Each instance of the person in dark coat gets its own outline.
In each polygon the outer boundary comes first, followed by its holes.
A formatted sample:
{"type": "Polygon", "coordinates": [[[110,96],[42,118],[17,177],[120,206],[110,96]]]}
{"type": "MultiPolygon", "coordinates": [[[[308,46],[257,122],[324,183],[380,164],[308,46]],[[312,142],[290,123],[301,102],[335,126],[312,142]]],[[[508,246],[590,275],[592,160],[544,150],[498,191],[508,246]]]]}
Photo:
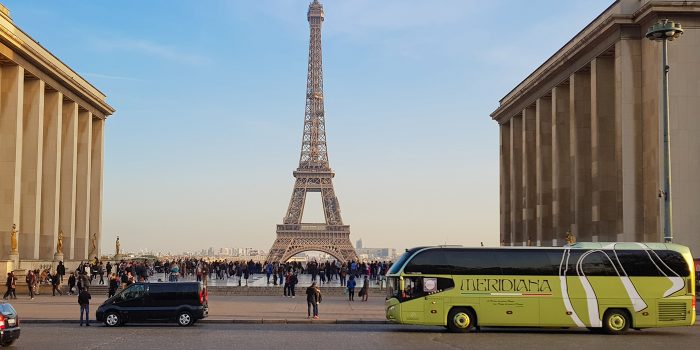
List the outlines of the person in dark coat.
{"type": "Polygon", "coordinates": [[[6,293],[4,294],[3,299],[7,299],[8,297],[16,299],[15,291],[16,285],[16,277],[15,277],[13,272],[9,272],[7,275],[6,285],[7,289],[6,293]]]}
{"type": "Polygon", "coordinates": [[[63,277],[65,274],[65,267],[62,261],[59,261],[59,263],[57,267],[57,274],[59,277],[60,282],[58,283],[62,283],[63,279],[63,277]]]}
{"type": "Polygon", "coordinates": [[[91,297],[87,286],[82,289],[78,296],[78,303],[80,306],[80,326],[84,325],[83,324],[83,314],[85,314],[85,322],[86,326],[90,326],[89,319],[89,305],[91,297]]]}
{"type": "Polygon", "coordinates": [[[62,295],[62,293],[59,288],[60,284],[60,276],[58,272],[55,275],[51,276],[52,291],[52,295],[55,296],[57,292],[60,295],[62,295]]]}
{"type": "Polygon", "coordinates": [[[322,296],[319,288],[317,286],[315,281],[306,289],[307,301],[307,318],[312,318],[311,314],[313,309],[313,319],[319,319],[318,312],[318,304],[320,304],[322,300],[322,296]]]}
{"type": "Polygon", "coordinates": [[[68,279],[68,295],[73,295],[75,292],[74,287],[75,289],[76,283],[76,278],[75,273],[71,273],[68,279]]]}
{"type": "Polygon", "coordinates": [[[120,282],[115,273],[115,275],[110,276],[108,283],[109,283],[108,298],[109,298],[113,297],[116,293],[117,289],[119,288],[120,282]]]}

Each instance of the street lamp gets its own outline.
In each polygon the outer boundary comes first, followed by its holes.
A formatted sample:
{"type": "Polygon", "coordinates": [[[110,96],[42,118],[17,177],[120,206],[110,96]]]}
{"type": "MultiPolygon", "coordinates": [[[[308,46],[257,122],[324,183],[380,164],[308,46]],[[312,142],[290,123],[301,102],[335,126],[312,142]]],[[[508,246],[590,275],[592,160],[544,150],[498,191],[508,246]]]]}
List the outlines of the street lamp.
{"type": "Polygon", "coordinates": [[[680,23],[676,23],[667,19],[661,19],[659,22],[650,27],[646,34],[647,39],[662,42],[662,109],[664,146],[664,162],[663,166],[664,172],[663,188],[660,194],[664,201],[664,241],[668,243],[672,242],[671,203],[671,179],[670,162],[669,107],[668,76],[669,70],[667,48],[668,42],[678,38],[684,33],[680,23]]]}

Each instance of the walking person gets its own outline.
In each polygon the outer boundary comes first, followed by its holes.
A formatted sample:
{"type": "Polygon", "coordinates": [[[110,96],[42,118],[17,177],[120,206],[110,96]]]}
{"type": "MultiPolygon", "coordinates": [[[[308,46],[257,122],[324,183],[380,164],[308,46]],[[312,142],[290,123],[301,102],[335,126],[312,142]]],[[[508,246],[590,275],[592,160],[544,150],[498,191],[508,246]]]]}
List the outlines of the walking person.
{"type": "Polygon", "coordinates": [[[16,277],[15,277],[13,272],[9,272],[7,277],[6,284],[7,290],[3,297],[3,299],[7,299],[8,297],[16,299],[15,291],[16,285],[16,277]]]}
{"type": "Polygon", "coordinates": [[[360,295],[362,298],[362,300],[363,302],[368,300],[368,293],[369,283],[369,279],[367,275],[366,274],[363,281],[363,285],[360,291],[360,295]]]}
{"type": "Polygon", "coordinates": [[[349,279],[346,284],[348,292],[349,301],[354,301],[355,286],[356,286],[355,276],[352,274],[351,274],[349,279]]]}
{"type": "Polygon", "coordinates": [[[104,271],[105,273],[104,267],[102,262],[99,262],[98,266],[97,267],[97,272],[99,276],[100,279],[99,282],[100,285],[104,285],[104,271]]]}
{"type": "Polygon", "coordinates": [[[83,324],[83,314],[85,314],[85,325],[90,327],[89,318],[89,313],[90,315],[89,306],[91,296],[88,290],[87,286],[80,291],[78,298],[78,302],[80,306],[80,326],[84,325],[83,324]]]}
{"type": "Polygon", "coordinates": [[[320,289],[317,286],[315,281],[306,289],[307,301],[307,318],[312,318],[312,310],[313,312],[313,319],[319,319],[318,312],[318,304],[320,304],[322,300],[320,289]]]}
{"type": "Polygon", "coordinates": [[[26,284],[27,282],[27,287],[30,298],[30,301],[34,299],[35,290],[36,286],[36,282],[37,280],[33,270],[29,270],[25,278],[26,284]]]}
{"type": "Polygon", "coordinates": [[[59,295],[63,295],[59,288],[60,284],[60,276],[58,272],[54,275],[50,277],[52,288],[52,295],[55,296],[57,292],[59,295]]]}

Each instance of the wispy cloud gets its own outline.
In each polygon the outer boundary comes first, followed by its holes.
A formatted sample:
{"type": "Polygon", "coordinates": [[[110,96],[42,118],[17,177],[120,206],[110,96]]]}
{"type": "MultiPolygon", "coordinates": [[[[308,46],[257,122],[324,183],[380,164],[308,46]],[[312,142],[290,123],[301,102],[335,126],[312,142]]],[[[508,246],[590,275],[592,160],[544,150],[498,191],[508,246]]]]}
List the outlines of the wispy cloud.
{"type": "Polygon", "coordinates": [[[131,77],[123,76],[110,75],[97,73],[91,73],[87,72],[89,73],[81,73],[82,76],[95,78],[113,80],[137,81],[147,81],[144,79],[131,77]]]}
{"type": "Polygon", "coordinates": [[[168,46],[143,39],[121,38],[112,38],[110,39],[96,39],[92,40],[93,46],[99,50],[113,52],[134,52],[165,60],[184,64],[195,65],[205,65],[211,63],[211,59],[206,56],[192,52],[188,48],[177,46],[179,47],[168,46]]]}

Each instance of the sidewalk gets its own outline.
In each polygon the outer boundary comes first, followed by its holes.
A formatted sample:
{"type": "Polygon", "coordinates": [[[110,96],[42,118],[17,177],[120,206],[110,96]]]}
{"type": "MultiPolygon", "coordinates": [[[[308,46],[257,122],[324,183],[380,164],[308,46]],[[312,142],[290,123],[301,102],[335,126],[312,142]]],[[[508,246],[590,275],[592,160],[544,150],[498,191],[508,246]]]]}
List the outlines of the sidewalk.
{"type": "MultiPolygon", "coordinates": [[[[278,296],[209,296],[209,317],[201,321],[207,323],[312,323],[307,318],[307,308],[305,295],[298,295],[295,299],[278,296]]],[[[21,295],[16,299],[7,300],[18,312],[21,322],[30,323],[78,322],[79,308],[77,301],[77,296],[58,296],[54,297],[50,295],[40,295],[31,300],[25,295],[21,295]]],[[[361,302],[357,296],[355,302],[349,302],[343,297],[325,296],[323,302],[319,307],[320,320],[314,320],[313,323],[385,323],[384,298],[370,297],[369,302],[361,302]]],[[[101,296],[93,296],[91,303],[91,318],[94,318],[98,306],[106,299],[101,296]]]]}

